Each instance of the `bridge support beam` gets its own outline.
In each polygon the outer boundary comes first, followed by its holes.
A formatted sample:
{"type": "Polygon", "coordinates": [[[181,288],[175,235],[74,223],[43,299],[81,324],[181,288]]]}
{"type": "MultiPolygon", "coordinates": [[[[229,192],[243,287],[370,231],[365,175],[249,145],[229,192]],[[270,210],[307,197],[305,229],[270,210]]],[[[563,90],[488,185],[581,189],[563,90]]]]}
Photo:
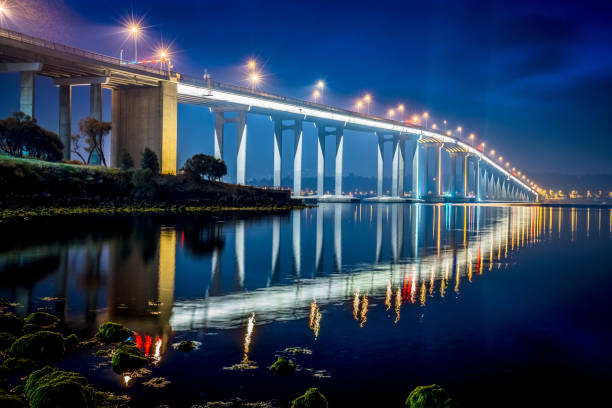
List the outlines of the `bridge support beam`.
{"type": "Polygon", "coordinates": [[[343,166],[343,134],[342,129],[338,128],[336,135],[336,146],[335,169],[335,195],[339,196],[342,195],[342,188],[343,166]]]}
{"type": "Polygon", "coordinates": [[[42,63],[35,62],[33,63],[4,63],[0,64],[0,73],[16,72],[20,73],[20,111],[33,118],[35,117],[35,74],[42,69],[42,63]]]}
{"type": "Polygon", "coordinates": [[[422,150],[418,141],[416,141],[413,155],[412,170],[412,190],[414,199],[420,199],[422,193],[421,189],[422,189],[421,177],[422,173],[422,150]]]}
{"type": "MultiPolygon", "coordinates": [[[[102,84],[98,83],[90,84],[90,117],[102,122],[102,84]]],[[[90,163],[94,165],[99,165],[101,162],[101,158],[98,152],[94,151],[91,156],[91,160],[90,163]]]]}
{"type": "Polygon", "coordinates": [[[377,176],[377,197],[383,197],[383,188],[384,166],[384,134],[377,134],[378,138],[377,150],[378,154],[378,158],[377,163],[378,161],[377,176]]]}
{"type": "Polygon", "coordinates": [[[481,201],[481,192],[480,187],[481,183],[480,176],[480,159],[476,159],[473,161],[474,165],[475,179],[474,184],[475,194],[474,194],[476,201],[481,201]]]}
{"type": "Polygon", "coordinates": [[[303,130],[301,121],[296,121],[294,131],[294,167],[293,190],[293,195],[298,197],[302,195],[301,189],[302,173],[302,140],[303,130]]]}
{"type": "Polygon", "coordinates": [[[112,101],[112,121],[111,166],[118,167],[121,152],[125,150],[131,155],[138,168],[143,150],[147,147],[156,153],[161,162],[161,172],[167,174],[175,174],[177,169],[177,83],[160,81],[157,87],[121,87],[113,90],[112,101]]]}
{"type": "Polygon", "coordinates": [[[211,109],[214,115],[214,156],[218,159],[223,160],[224,156],[223,151],[224,135],[225,123],[236,123],[237,141],[236,179],[236,184],[246,184],[246,144],[247,128],[246,119],[247,113],[245,109],[238,110],[235,108],[225,108],[221,107],[211,109]],[[236,112],[236,116],[232,117],[225,117],[225,112],[236,112]]]}
{"type": "Polygon", "coordinates": [[[280,188],[281,184],[282,174],[282,134],[283,128],[282,119],[275,119],[274,122],[274,129],[273,158],[273,163],[274,167],[273,172],[273,186],[276,188],[280,188]]]}
{"type": "Polygon", "coordinates": [[[318,126],[317,151],[317,194],[319,197],[324,195],[324,188],[325,166],[325,137],[326,135],[324,126],[318,126]]]}
{"type": "Polygon", "coordinates": [[[59,88],[59,120],[58,135],[64,146],[63,155],[63,159],[69,160],[71,152],[71,85],[61,85],[59,88]]]}
{"type": "Polygon", "coordinates": [[[274,124],[274,188],[280,188],[282,181],[282,135],[284,130],[290,130],[294,132],[293,168],[293,196],[297,197],[301,196],[301,183],[302,161],[302,121],[294,119],[284,119],[281,117],[270,117],[274,124]],[[284,124],[284,120],[291,120],[294,122],[290,125],[284,124]]]}

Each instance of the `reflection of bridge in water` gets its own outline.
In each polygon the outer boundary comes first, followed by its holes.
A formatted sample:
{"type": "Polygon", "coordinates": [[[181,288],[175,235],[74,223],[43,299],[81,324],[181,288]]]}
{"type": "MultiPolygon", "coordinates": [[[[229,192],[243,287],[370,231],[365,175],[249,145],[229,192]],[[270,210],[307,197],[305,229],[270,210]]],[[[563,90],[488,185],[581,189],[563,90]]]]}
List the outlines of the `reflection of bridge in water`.
{"type": "MultiPolygon", "coordinates": [[[[529,243],[534,243],[544,231],[544,209],[523,207],[486,208],[495,214],[490,224],[483,222],[482,212],[486,207],[467,205],[405,206],[392,205],[376,205],[320,207],[303,216],[299,211],[292,212],[292,242],[295,280],[293,284],[270,286],[247,292],[241,291],[198,299],[178,300],[174,302],[170,323],[174,331],[205,327],[226,328],[240,326],[251,313],[255,313],[258,323],[304,318],[318,311],[327,304],[354,298],[364,320],[367,313],[367,296],[383,297],[388,307],[393,303],[398,319],[402,305],[409,303],[425,304],[427,298],[438,294],[443,297],[450,291],[458,292],[462,281],[471,281],[474,276],[501,266],[511,252],[529,243]],[[356,265],[343,272],[342,253],[342,241],[343,213],[354,209],[355,220],[366,217],[376,225],[374,263],[356,265]],[[301,247],[303,236],[301,229],[303,218],[314,217],[315,221],[315,273],[321,270],[324,257],[333,255],[336,273],[327,276],[305,277],[301,269],[303,253],[301,247]],[[333,254],[326,253],[324,246],[325,213],[331,213],[333,229],[333,254]],[[391,258],[389,262],[381,262],[382,248],[390,244],[391,258]],[[426,209],[434,212],[431,228],[423,222],[426,209]],[[390,221],[389,234],[383,234],[383,224],[390,221]],[[411,236],[404,240],[407,231],[411,236]]],[[[235,253],[238,289],[244,288],[245,260],[244,220],[235,223],[235,253]]],[[[280,217],[275,215],[272,221],[271,278],[278,273],[280,248],[280,217]]],[[[221,254],[216,250],[212,253],[211,283],[219,280],[221,254]]]]}

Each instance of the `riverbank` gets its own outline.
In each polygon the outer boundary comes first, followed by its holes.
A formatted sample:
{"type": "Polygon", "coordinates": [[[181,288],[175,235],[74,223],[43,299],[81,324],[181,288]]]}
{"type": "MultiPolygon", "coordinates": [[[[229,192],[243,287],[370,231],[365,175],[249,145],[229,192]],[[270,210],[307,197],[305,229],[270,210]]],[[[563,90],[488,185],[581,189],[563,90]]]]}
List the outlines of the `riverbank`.
{"type": "Polygon", "coordinates": [[[0,199],[0,219],[71,214],[164,213],[238,210],[245,211],[272,211],[303,207],[302,203],[292,199],[289,190],[272,190],[205,180],[195,181],[183,175],[151,175],[138,170],[125,171],[97,166],[45,162],[37,160],[0,156],[0,188],[3,193],[0,199]]]}

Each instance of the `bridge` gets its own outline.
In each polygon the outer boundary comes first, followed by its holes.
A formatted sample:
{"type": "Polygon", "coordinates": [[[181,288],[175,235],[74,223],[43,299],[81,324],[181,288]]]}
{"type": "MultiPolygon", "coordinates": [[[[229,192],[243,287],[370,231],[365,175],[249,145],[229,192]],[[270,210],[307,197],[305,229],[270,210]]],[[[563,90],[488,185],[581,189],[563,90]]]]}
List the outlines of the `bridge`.
{"type": "Polygon", "coordinates": [[[118,166],[120,153],[125,150],[137,161],[146,146],[161,158],[162,173],[175,174],[177,170],[177,104],[181,103],[205,106],[214,114],[214,156],[224,159],[225,124],[236,123],[237,153],[237,184],[246,184],[247,138],[247,119],[249,115],[267,115],[274,121],[274,163],[274,187],[280,188],[281,180],[283,131],[290,130],[294,135],[293,164],[293,195],[302,198],[302,170],[303,122],[313,122],[317,129],[317,200],[337,202],[354,201],[353,197],[344,194],[342,187],[343,170],[344,130],[351,130],[369,133],[378,140],[377,196],[370,200],[386,202],[421,201],[531,202],[538,200],[538,193],[517,173],[507,168],[469,142],[432,129],[298,99],[271,94],[233,85],[127,62],[116,58],[59,44],[6,29],[0,29],[0,72],[20,72],[20,111],[35,118],[35,75],[51,77],[59,89],[59,135],[64,145],[64,157],[70,159],[71,113],[71,90],[73,86],[90,86],[90,116],[102,120],[102,87],[112,90],[111,166],[118,166]],[[383,181],[385,164],[384,143],[392,143],[392,187],[390,196],[384,196],[383,181]],[[324,185],[326,152],[335,154],[335,181],[333,194],[325,194],[324,185]],[[325,148],[330,135],[335,143],[333,151],[325,148]],[[406,173],[406,160],[411,160],[410,177],[406,173]],[[406,191],[404,183],[407,178],[411,180],[410,191],[406,191]],[[443,162],[449,162],[451,170],[444,172],[443,162]]]}

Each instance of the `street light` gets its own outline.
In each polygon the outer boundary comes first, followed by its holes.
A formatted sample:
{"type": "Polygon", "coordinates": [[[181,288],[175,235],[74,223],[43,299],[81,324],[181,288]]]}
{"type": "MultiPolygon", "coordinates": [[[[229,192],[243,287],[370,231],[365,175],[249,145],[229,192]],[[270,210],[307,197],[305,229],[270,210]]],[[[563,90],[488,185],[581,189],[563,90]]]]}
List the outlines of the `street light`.
{"type": "Polygon", "coordinates": [[[404,116],[403,117],[404,111],[405,109],[404,104],[399,104],[397,108],[398,112],[400,112],[400,120],[403,120],[404,116]]]}
{"type": "Polygon", "coordinates": [[[136,22],[132,22],[128,27],[128,31],[131,36],[133,37],[134,45],[134,61],[138,61],[137,44],[137,40],[141,30],[140,24],[136,22]]]}
{"type": "Polygon", "coordinates": [[[256,68],[256,64],[255,60],[251,59],[252,60],[249,60],[247,65],[250,70],[254,70],[256,68]]]}
{"type": "Polygon", "coordinates": [[[249,77],[249,79],[251,83],[251,90],[254,91],[256,83],[260,80],[259,75],[255,72],[253,72],[249,77]]]}
{"type": "Polygon", "coordinates": [[[491,156],[495,156],[495,150],[494,149],[490,151],[491,156]]]}
{"type": "Polygon", "coordinates": [[[395,113],[396,112],[392,109],[390,109],[389,108],[388,113],[389,118],[393,118],[393,117],[395,113]]]}
{"type": "Polygon", "coordinates": [[[418,124],[419,122],[419,117],[418,115],[414,115],[412,119],[412,120],[414,124],[418,124]]]}
{"type": "Polygon", "coordinates": [[[366,93],[363,99],[367,104],[367,111],[368,115],[370,114],[370,110],[371,96],[369,93],[366,93]]]}
{"type": "Polygon", "coordinates": [[[458,132],[461,139],[462,131],[462,126],[458,126],[457,129],[458,132]]]}
{"type": "Polygon", "coordinates": [[[474,133],[470,133],[469,138],[472,142],[474,141],[475,137],[474,133]]]}
{"type": "Polygon", "coordinates": [[[363,108],[363,102],[362,100],[358,100],[355,105],[358,113],[362,112],[361,111],[362,106],[363,108]]]}
{"type": "Polygon", "coordinates": [[[427,128],[428,120],[429,116],[428,112],[424,112],[423,115],[422,115],[425,120],[425,128],[427,128]]]}
{"type": "Polygon", "coordinates": [[[313,95],[314,101],[316,104],[319,97],[320,97],[321,93],[317,88],[315,91],[314,89],[313,95]]]}
{"type": "Polygon", "coordinates": [[[447,120],[445,120],[443,121],[444,127],[445,132],[447,129],[447,120]]]}
{"type": "Polygon", "coordinates": [[[437,129],[437,124],[434,123],[432,126],[433,131],[434,130],[437,129]]]}
{"type": "Polygon", "coordinates": [[[450,137],[452,134],[453,133],[449,130],[447,130],[446,133],[446,135],[450,137]]]}

